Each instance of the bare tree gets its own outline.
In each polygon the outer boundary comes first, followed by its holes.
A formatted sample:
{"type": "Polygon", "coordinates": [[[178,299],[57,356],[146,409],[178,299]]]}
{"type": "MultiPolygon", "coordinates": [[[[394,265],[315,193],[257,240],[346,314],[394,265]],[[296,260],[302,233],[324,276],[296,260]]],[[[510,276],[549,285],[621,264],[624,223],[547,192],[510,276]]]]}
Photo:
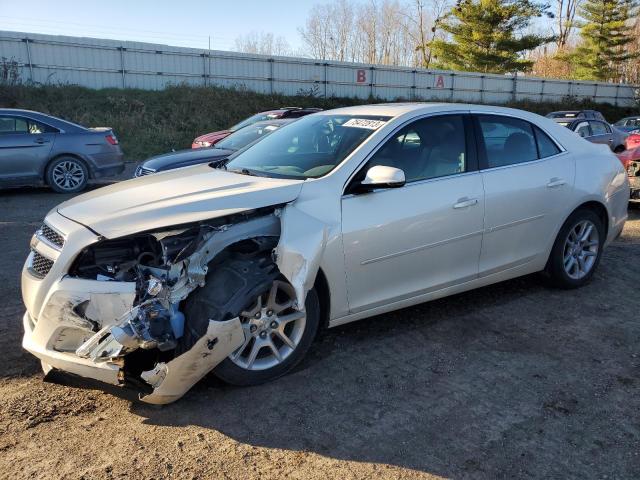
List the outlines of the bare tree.
{"type": "Polygon", "coordinates": [[[268,55],[273,55],[284,56],[292,54],[291,48],[285,38],[281,36],[276,37],[273,33],[257,32],[254,31],[236,38],[235,43],[235,50],[245,53],[268,55]]]}
{"type": "Polygon", "coordinates": [[[571,39],[571,35],[576,26],[576,12],[582,0],[555,0],[556,6],[556,12],[557,32],[554,32],[557,36],[556,44],[558,51],[562,51],[566,49],[571,39]]]}
{"type": "Polygon", "coordinates": [[[416,54],[414,65],[429,69],[432,59],[432,54],[428,44],[443,34],[439,27],[440,22],[451,7],[451,0],[430,0],[428,3],[424,0],[413,0],[413,8],[404,14],[406,18],[405,26],[414,46],[416,54]]]}

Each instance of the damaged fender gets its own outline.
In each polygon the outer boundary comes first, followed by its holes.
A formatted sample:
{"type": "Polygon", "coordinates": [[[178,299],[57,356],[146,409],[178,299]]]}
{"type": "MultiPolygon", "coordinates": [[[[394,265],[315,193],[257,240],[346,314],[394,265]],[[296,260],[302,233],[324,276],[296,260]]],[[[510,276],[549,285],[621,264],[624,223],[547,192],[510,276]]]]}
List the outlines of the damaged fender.
{"type": "Polygon", "coordinates": [[[198,340],[190,350],[166,363],[159,363],[151,370],[142,373],[141,377],[154,388],[153,393],[141,397],[141,401],[152,404],[166,404],[177,400],[219,363],[243,344],[245,337],[240,321],[237,317],[227,321],[218,321],[210,320],[206,334],[198,340]]]}
{"type": "Polygon", "coordinates": [[[292,205],[288,205],[281,213],[281,234],[279,242],[275,250],[276,265],[280,271],[296,290],[297,309],[304,310],[306,294],[312,288],[319,269],[320,263],[328,238],[328,228],[324,223],[309,215],[292,205]]]}

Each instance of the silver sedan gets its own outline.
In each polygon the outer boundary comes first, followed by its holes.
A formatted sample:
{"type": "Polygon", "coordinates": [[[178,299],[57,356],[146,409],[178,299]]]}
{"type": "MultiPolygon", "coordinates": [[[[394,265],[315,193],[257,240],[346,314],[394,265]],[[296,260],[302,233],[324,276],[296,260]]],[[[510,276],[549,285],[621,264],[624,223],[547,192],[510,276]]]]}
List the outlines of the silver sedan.
{"type": "Polygon", "coordinates": [[[116,175],[124,170],[123,155],[114,132],[109,128],[88,128],[51,116],[33,111],[14,109],[0,109],[0,187],[15,186],[40,185],[44,184],[61,193],[75,193],[84,189],[89,179],[116,175]]]}
{"type": "Polygon", "coordinates": [[[313,114],[281,128],[254,145],[233,154],[225,164],[199,165],[126,181],[72,199],[51,212],[36,233],[21,277],[25,306],[23,346],[41,360],[45,371],[56,369],[137,389],[144,402],[165,404],[179,398],[209,371],[231,384],[250,385],[276,379],[301,361],[319,330],[535,272],[541,272],[559,288],[578,288],[592,279],[605,247],[621,232],[628,213],[629,183],[620,162],[606,146],[594,145],[548,119],[527,112],[497,107],[451,104],[390,104],[352,107],[313,114]]]}

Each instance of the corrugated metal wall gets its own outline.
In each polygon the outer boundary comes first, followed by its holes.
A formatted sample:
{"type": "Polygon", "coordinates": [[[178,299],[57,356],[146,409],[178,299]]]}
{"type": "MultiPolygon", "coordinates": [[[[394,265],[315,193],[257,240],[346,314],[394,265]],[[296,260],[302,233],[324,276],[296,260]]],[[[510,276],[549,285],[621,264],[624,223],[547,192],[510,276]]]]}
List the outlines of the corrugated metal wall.
{"type": "Polygon", "coordinates": [[[17,60],[23,80],[46,84],[76,84],[94,88],[126,88],[161,89],[170,84],[212,85],[245,88],[259,92],[291,95],[309,93],[319,96],[355,97],[364,98],[371,96],[389,100],[403,99],[418,100],[449,100],[482,103],[502,103],[513,100],[558,101],[568,96],[625,106],[634,104],[638,86],[592,82],[553,80],[527,77],[416,69],[282,57],[271,57],[230,52],[201,50],[145,43],[0,31],[0,57],[17,60]]]}

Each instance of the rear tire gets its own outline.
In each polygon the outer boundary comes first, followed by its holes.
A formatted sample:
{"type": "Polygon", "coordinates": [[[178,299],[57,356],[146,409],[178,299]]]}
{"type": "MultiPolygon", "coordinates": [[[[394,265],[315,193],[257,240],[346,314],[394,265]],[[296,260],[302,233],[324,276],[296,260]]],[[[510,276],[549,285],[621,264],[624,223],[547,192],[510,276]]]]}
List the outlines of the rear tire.
{"type": "Polygon", "coordinates": [[[560,230],[554,243],[545,271],[553,285],[560,288],[569,289],[581,287],[590,281],[600,261],[605,239],[605,231],[603,223],[597,214],[591,210],[585,209],[580,209],[571,214],[560,230]]]}
{"type": "Polygon", "coordinates": [[[45,179],[48,185],[55,191],[59,193],[76,193],[84,190],[87,184],[89,175],[88,170],[84,163],[75,157],[65,156],[53,160],[47,167],[45,174],[45,179]]]}

